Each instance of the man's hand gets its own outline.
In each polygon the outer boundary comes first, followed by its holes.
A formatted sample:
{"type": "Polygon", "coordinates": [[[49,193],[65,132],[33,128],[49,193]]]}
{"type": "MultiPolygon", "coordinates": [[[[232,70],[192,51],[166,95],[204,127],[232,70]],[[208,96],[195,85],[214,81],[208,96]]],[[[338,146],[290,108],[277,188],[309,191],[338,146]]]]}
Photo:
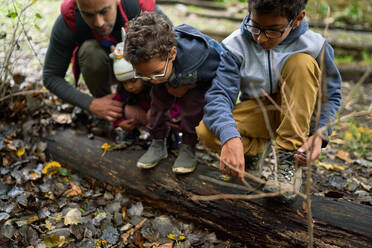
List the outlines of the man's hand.
{"type": "Polygon", "coordinates": [[[244,178],[245,165],[243,145],[240,138],[238,136],[227,141],[223,146],[221,150],[220,161],[220,169],[221,173],[236,176],[241,180],[244,178]],[[237,172],[229,168],[225,163],[226,163],[235,168],[239,171],[237,172]]]}
{"type": "Polygon", "coordinates": [[[134,119],[130,119],[128,120],[124,120],[118,124],[119,127],[128,132],[131,132],[136,126],[136,121],[134,119]]]}
{"type": "MultiPolygon", "coordinates": [[[[297,150],[299,152],[307,152],[307,156],[309,156],[310,154],[310,158],[311,162],[312,162],[319,158],[321,151],[322,140],[320,136],[311,136],[304,145],[297,150]]],[[[306,166],[307,164],[307,158],[303,156],[300,154],[295,154],[294,156],[297,161],[300,165],[306,166]]]]}
{"type": "Polygon", "coordinates": [[[115,94],[113,93],[100,98],[97,98],[93,99],[93,100],[89,106],[89,111],[94,114],[111,122],[113,122],[122,117],[122,110],[123,112],[122,106],[123,104],[119,101],[113,100],[113,98],[115,94]]]}

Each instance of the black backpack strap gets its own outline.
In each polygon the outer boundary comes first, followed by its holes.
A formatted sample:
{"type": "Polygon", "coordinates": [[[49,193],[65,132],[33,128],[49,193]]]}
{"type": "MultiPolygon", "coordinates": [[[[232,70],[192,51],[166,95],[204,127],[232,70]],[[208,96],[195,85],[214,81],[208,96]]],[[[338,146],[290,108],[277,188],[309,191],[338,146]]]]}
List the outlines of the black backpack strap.
{"type": "Polygon", "coordinates": [[[128,19],[128,20],[132,19],[140,14],[141,12],[140,4],[139,4],[138,0],[123,0],[121,1],[123,9],[128,19]]]}

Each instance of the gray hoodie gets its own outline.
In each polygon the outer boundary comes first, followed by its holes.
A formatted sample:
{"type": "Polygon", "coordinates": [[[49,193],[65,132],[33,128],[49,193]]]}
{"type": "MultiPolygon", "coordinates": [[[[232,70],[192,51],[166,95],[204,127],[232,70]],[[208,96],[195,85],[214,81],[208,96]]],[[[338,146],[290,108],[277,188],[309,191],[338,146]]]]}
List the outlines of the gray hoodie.
{"type": "MultiPolygon", "coordinates": [[[[263,96],[262,89],[270,94],[278,93],[278,84],[282,67],[290,56],[296,53],[306,53],[315,58],[320,66],[321,49],[325,50],[324,57],[327,87],[327,101],[322,104],[322,109],[319,124],[319,128],[327,125],[334,116],[341,104],[341,79],[340,74],[333,60],[333,49],[321,35],[309,30],[308,25],[304,19],[299,26],[291,31],[285,40],[270,50],[264,50],[258,45],[244,25],[245,21],[248,16],[246,16],[242,24],[240,29],[235,31],[222,42],[223,50],[219,67],[211,87],[206,94],[207,103],[205,107],[205,113],[203,119],[208,128],[215,133],[216,137],[224,144],[229,139],[240,136],[231,112],[235,105],[239,92],[241,92],[240,100],[254,99],[257,96],[263,96]]],[[[310,134],[314,132],[314,126],[312,124],[310,134]]],[[[325,135],[328,135],[330,130],[326,131],[325,135]]]]}

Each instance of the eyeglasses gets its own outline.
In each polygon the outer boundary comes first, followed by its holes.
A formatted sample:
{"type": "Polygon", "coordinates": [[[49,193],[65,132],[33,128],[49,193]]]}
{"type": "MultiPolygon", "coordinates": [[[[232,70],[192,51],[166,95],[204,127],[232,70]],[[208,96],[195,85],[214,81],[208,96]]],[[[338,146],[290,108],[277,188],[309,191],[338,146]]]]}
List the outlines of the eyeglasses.
{"type": "Polygon", "coordinates": [[[277,30],[265,29],[249,24],[249,22],[253,22],[253,20],[249,16],[245,24],[244,24],[251,33],[258,36],[263,32],[266,36],[267,38],[272,39],[276,39],[282,37],[283,33],[285,33],[288,28],[292,25],[293,21],[293,20],[290,21],[283,30],[277,30]]]}
{"type": "Polygon", "coordinates": [[[136,71],[135,74],[135,78],[141,79],[145,81],[156,80],[160,80],[158,79],[164,78],[167,72],[169,61],[169,57],[170,59],[169,55],[168,58],[167,58],[163,73],[149,76],[150,77],[143,76],[139,74],[136,71]]]}

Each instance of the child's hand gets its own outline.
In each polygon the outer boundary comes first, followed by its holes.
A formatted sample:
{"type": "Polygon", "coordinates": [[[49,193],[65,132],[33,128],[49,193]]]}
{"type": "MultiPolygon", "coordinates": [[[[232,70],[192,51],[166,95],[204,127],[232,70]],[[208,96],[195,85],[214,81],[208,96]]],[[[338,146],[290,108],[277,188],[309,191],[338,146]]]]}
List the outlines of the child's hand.
{"type": "Polygon", "coordinates": [[[176,97],[180,97],[184,96],[189,89],[197,87],[196,86],[195,84],[191,85],[183,85],[177,88],[173,88],[166,84],[167,89],[169,94],[170,94],[176,97]]]}
{"type": "Polygon", "coordinates": [[[130,120],[125,120],[121,122],[120,122],[118,126],[124,130],[129,132],[133,130],[136,126],[136,123],[134,119],[128,119],[130,120]]]}

